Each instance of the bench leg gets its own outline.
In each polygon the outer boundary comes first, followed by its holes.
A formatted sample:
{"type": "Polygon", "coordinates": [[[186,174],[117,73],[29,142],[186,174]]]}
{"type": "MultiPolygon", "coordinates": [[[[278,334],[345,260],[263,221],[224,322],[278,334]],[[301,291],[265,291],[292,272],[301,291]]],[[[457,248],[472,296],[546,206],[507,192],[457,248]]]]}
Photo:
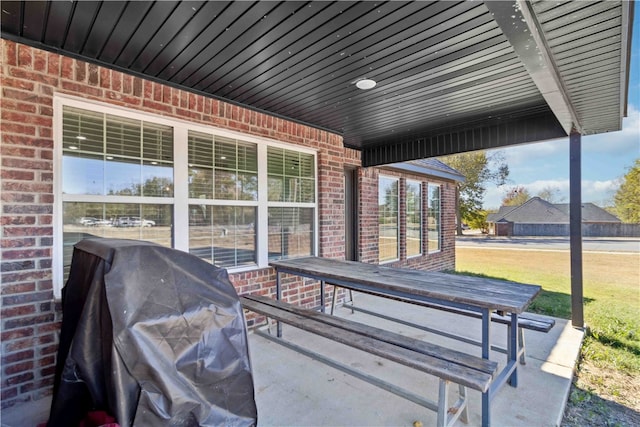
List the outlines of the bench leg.
{"type": "Polygon", "coordinates": [[[520,360],[520,364],[522,365],[526,365],[525,352],[525,348],[526,350],[525,344],[524,333],[523,328],[519,327],[518,330],[518,334],[519,348],[521,349],[520,360]]]}
{"type": "Polygon", "coordinates": [[[467,425],[468,421],[468,403],[466,391],[466,387],[459,385],[459,392],[460,398],[462,401],[462,411],[460,416],[460,420],[467,425]]]}
{"type": "Polygon", "coordinates": [[[458,418],[465,424],[468,422],[468,402],[467,398],[466,387],[458,384],[459,398],[455,404],[451,407],[449,406],[448,393],[448,388],[449,382],[440,378],[439,383],[439,389],[437,413],[437,420],[436,425],[439,427],[445,427],[452,426],[458,418]],[[451,412],[451,418],[449,415],[451,412]]]}
{"type": "Polygon", "coordinates": [[[330,310],[331,315],[334,315],[334,313],[336,302],[338,289],[337,286],[333,285],[333,290],[331,306],[331,312],[330,310]]]}
{"type": "Polygon", "coordinates": [[[439,381],[439,395],[438,400],[437,421],[436,425],[439,427],[444,427],[447,425],[448,405],[448,395],[447,391],[448,387],[448,381],[441,379],[439,381]]]}
{"type": "MultiPolygon", "coordinates": [[[[338,286],[337,285],[333,285],[334,287],[332,299],[331,309],[331,313],[333,316],[334,312],[336,303],[338,288],[338,286]]],[[[353,292],[350,288],[348,291],[351,304],[352,306],[353,304],[353,292]]],[[[353,313],[354,315],[355,311],[352,307],[352,315],[353,313]]]]}

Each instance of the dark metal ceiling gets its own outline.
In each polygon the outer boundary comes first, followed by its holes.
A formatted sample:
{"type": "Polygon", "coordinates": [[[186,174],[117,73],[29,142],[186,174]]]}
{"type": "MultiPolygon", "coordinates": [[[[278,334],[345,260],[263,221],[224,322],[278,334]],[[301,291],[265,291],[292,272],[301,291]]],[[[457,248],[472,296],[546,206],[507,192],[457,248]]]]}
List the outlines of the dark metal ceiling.
{"type": "Polygon", "coordinates": [[[1,18],[2,37],[86,60],[340,133],[346,146],[363,150],[363,164],[377,164],[566,136],[573,128],[585,134],[619,130],[626,103],[632,7],[628,2],[567,2],[469,1],[403,2],[191,1],[19,2],[3,0],[1,18]],[[353,84],[361,78],[375,79],[377,87],[363,92],[353,84]]]}

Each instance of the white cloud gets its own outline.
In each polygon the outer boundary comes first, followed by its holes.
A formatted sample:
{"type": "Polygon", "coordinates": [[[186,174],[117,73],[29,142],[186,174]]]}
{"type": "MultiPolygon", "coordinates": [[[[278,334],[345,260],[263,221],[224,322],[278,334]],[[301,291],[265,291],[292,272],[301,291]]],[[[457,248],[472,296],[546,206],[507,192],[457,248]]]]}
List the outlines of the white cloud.
{"type": "Polygon", "coordinates": [[[510,168],[525,168],[532,167],[538,161],[542,161],[561,156],[568,156],[568,138],[513,146],[503,149],[505,159],[510,168]]]}
{"type": "Polygon", "coordinates": [[[612,157],[621,156],[633,156],[632,160],[640,156],[640,111],[633,105],[629,104],[628,109],[628,117],[623,119],[623,126],[622,131],[603,134],[593,135],[583,137],[583,151],[584,155],[588,155],[592,153],[605,154],[612,157]]]}
{"type": "MultiPolygon", "coordinates": [[[[623,120],[623,130],[616,132],[582,137],[582,201],[602,205],[610,204],[620,184],[620,179],[626,172],[626,168],[631,167],[636,159],[640,157],[640,111],[632,104],[628,105],[628,117],[623,120]]],[[[488,188],[485,197],[484,208],[497,208],[509,189],[517,185],[524,186],[533,196],[548,187],[560,189],[558,196],[569,202],[569,138],[508,147],[501,150],[510,169],[509,182],[506,186],[488,188]]]]}
{"type": "Polygon", "coordinates": [[[611,205],[613,202],[613,198],[620,185],[620,181],[617,179],[610,179],[612,180],[598,181],[582,181],[582,200],[585,202],[591,202],[601,206],[611,205]]]}
{"type": "MultiPolygon", "coordinates": [[[[567,203],[570,201],[569,194],[569,179],[564,180],[538,180],[528,183],[519,183],[515,185],[506,185],[489,188],[485,195],[483,206],[487,209],[494,209],[499,207],[503,199],[511,188],[517,185],[523,187],[533,196],[548,188],[558,189],[557,198],[559,202],[567,203]]],[[[613,179],[604,181],[590,180],[583,180],[581,184],[582,196],[582,201],[594,203],[598,205],[603,206],[611,204],[616,191],[619,187],[620,183],[619,179],[613,179]]]]}

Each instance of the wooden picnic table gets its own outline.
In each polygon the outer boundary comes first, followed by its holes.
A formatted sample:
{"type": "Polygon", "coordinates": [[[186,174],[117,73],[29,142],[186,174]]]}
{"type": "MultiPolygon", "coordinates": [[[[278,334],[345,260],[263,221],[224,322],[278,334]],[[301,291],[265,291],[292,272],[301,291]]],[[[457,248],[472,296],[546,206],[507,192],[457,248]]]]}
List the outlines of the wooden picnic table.
{"type": "MultiPolygon", "coordinates": [[[[482,407],[483,425],[489,425],[489,403],[506,382],[517,388],[518,345],[517,334],[519,314],[524,312],[541,290],[540,286],[479,277],[467,276],[446,273],[387,267],[373,264],[317,257],[316,256],[269,262],[276,269],[276,288],[277,298],[281,299],[282,292],[280,274],[285,273],[314,279],[321,282],[321,310],[325,308],[325,282],[345,288],[388,298],[431,303],[477,312],[481,314],[482,324],[482,358],[489,359],[491,343],[490,335],[491,314],[496,311],[508,313],[511,320],[507,328],[507,362],[504,368],[493,382],[488,392],[482,394],[482,407]]],[[[282,334],[279,328],[278,335],[282,334]]]]}

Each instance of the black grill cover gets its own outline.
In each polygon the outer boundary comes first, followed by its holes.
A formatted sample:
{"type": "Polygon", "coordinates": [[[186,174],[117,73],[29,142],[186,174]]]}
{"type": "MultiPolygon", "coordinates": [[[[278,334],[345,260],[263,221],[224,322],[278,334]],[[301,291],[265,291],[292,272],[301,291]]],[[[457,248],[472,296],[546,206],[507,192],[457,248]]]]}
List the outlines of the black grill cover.
{"type": "Polygon", "coordinates": [[[189,254],[143,241],[104,239],[85,239],[75,245],[69,278],[63,290],[63,317],[49,426],[75,426],[92,410],[103,410],[114,416],[121,426],[243,426],[257,424],[257,414],[243,311],[226,271],[189,254]]]}

